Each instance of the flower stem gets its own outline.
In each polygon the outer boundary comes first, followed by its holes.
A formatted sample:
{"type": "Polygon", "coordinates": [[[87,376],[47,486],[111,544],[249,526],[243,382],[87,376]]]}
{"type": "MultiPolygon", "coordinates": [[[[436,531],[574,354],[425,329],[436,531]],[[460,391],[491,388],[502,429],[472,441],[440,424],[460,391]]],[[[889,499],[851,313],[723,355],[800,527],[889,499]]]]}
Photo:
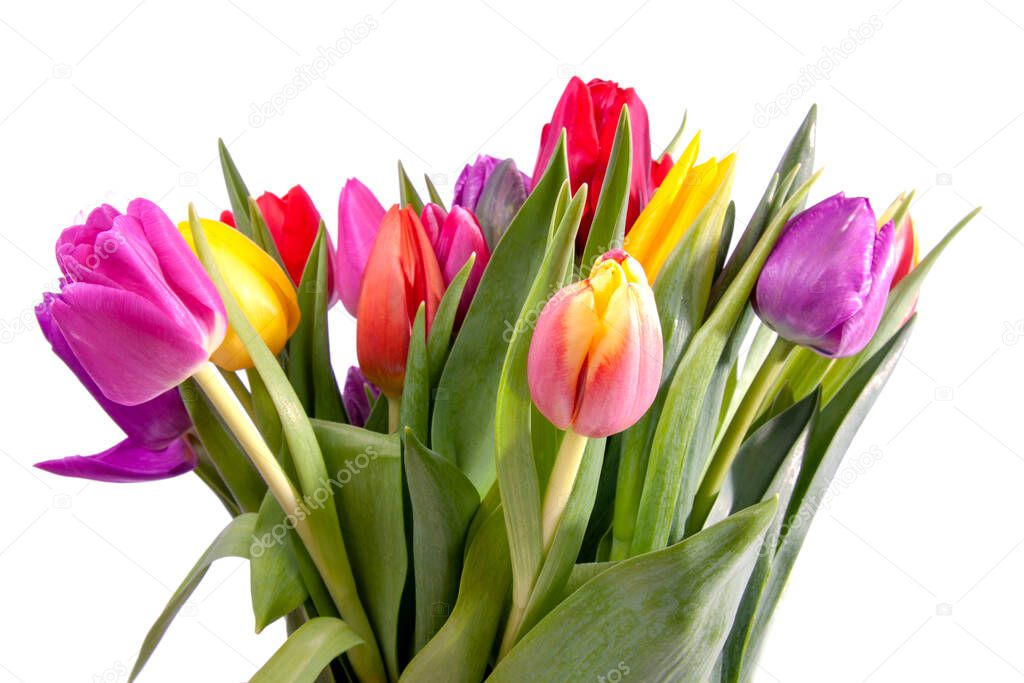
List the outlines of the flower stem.
{"type": "Polygon", "coordinates": [[[715,452],[695,497],[692,509],[686,525],[686,536],[692,535],[702,529],[741,445],[751,425],[759,414],[762,403],[766,400],[778,377],[794,344],[780,336],[767,355],[728,425],[718,448],[715,452]]]}
{"type": "Polygon", "coordinates": [[[542,505],[542,535],[544,552],[548,551],[559,522],[570,497],[588,440],[586,436],[579,435],[570,428],[564,435],[557,454],[542,505]]]}
{"type": "Polygon", "coordinates": [[[388,418],[388,433],[391,434],[397,432],[401,425],[401,398],[394,398],[387,396],[388,418]]]}

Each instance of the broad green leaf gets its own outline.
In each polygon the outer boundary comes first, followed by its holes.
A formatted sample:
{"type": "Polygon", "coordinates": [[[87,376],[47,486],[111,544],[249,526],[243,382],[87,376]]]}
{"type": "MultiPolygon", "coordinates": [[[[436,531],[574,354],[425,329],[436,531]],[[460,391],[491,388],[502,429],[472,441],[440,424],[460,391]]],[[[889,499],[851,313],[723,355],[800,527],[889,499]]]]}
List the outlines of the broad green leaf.
{"type": "Polygon", "coordinates": [[[320,419],[335,421],[345,421],[339,388],[331,366],[327,318],[328,305],[330,297],[326,229],[322,221],[297,291],[301,318],[298,326],[288,343],[288,376],[307,413],[320,419]]]}
{"type": "Polygon", "coordinates": [[[893,337],[913,311],[921,288],[925,279],[939,258],[952,241],[980,211],[980,207],[973,210],[960,220],[908,275],[903,278],[889,293],[884,314],[877,330],[868,345],[861,351],[853,356],[836,360],[827,373],[823,382],[825,403],[829,403],[848,379],[870,358],[893,337]]]}
{"type": "Polygon", "coordinates": [[[249,208],[248,201],[250,194],[227,148],[222,139],[218,139],[218,154],[233,215],[237,229],[243,234],[251,239],[253,238],[252,226],[249,220],[249,208]]]}
{"type": "Polygon", "coordinates": [[[705,683],[724,642],[766,530],[776,510],[774,500],[747,509],[671,547],[617,563],[583,584],[532,630],[497,666],[487,683],[555,683],[600,680],[614,670],[625,680],[705,683]]]}
{"type": "Polygon", "coordinates": [[[479,505],[479,497],[471,482],[449,461],[423,446],[412,431],[407,429],[405,439],[405,469],[411,503],[413,536],[412,540],[416,612],[412,654],[418,652],[443,625],[455,604],[468,527],[479,505]]]}
{"type": "Polygon", "coordinates": [[[578,564],[574,566],[568,580],[563,589],[563,596],[559,603],[581,587],[591,579],[602,573],[616,564],[615,562],[593,562],[578,564]]]}
{"type": "Polygon", "coordinates": [[[428,174],[424,174],[424,178],[427,188],[430,201],[443,209],[447,210],[444,202],[431,178],[428,174]]]}
{"type": "Polygon", "coordinates": [[[510,334],[544,256],[552,214],[561,186],[568,176],[564,139],[554,153],[547,169],[494,250],[452,349],[439,383],[438,394],[446,399],[435,404],[431,433],[433,449],[444,457],[454,460],[482,494],[487,492],[495,478],[494,433],[495,397],[510,334]]]}
{"type": "Polygon", "coordinates": [[[582,268],[586,272],[601,255],[611,249],[623,246],[630,191],[632,160],[632,150],[631,127],[628,107],[623,105],[620,114],[602,185],[600,191],[594,215],[581,261],[582,268]]]}
{"type": "Polygon", "coordinates": [[[723,224],[719,241],[715,270],[716,280],[724,268],[728,255],[735,226],[735,215],[736,209],[734,201],[730,200],[723,220],[723,224]]]}
{"type": "Polygon", "coordinates": [[[460,300],[467,281],[476,259],[474,252],[451,281],[440,301],[427,337],[427,355],[430,374],[430,387],[433,389],[437,387],[451,347],[452,334],[460,300]]]}
{"type": "Polygon", "coordinates": [[[410,206],[416,212],[417,216],[421,215],[423,210],[424,204],[411,180],[407,174],[401,161],[398,161],[398,167],[400,194],[400,202],[402,207],[410,206]]]}
{"type": "Polygon", "coordinates": [[[894,369],[908,341],[913,324],[912,319],[852,376],[833,399],[821,411],[812,426],[798,476],[792,489],[779,536],[770,574],[763,589],[753,621],[744,655],[743,672],[750,672],[755,666],[768,625],[813,519],[856,433],[894,369]]]}
{"type": "Polygon", "coordinates": [[[581,188],[567,206],[516,321],[498,384],[493,435],[499,487],[505,516],[513,569],[513,602],[517,609],[525,611],[535,581],[541,568],[543,554],[540,512],[542,496],[540,489],[537,468],[533,457],[530,427],[533,405],[527,379],[527,359],[533,332],[533,323],[552,294],[560,288],[565,271],[571,264],[575,237],[586,202],[586,189],[581,188]]]}
{"type": "Polygon", "coordinates": [[[230,493],[233,500],[243,512],[256,512],[268,487],[253,466],[233,435],[228,430],[208,399],[191,378],[181,385],[180,394],[204,449],[230,493]]]}
{"type": "Polygon", "coordinates": [[[344,622],[336,618],[318,617],[310,620],[298,628],[251,679],[249,683],[314,683],[321,672],[328,666],[331,661],[353,647],[362,643],[358,635],[344,622]]]}
{"type": "Polygon", "coordinates": [[[334,489],[342,531],[346,540],[353,573],[391,677],[396,677],[398,670],[398,623],[402,594],[406,581],[408,560],[403,507],[402,460],[398,435],[383,435],[348,425],[315,420],[313,424],[320,441],[330,478],[325,480],[324,487],[334,489]]]}
{"type": "Polygon", "coordinates": [[[428,436],[430,405],[430,370],[428,365],[425,314],[425,305],[420,303],[411,331],[406,363],[406,370],[400,407],[401,416],[400,420],[401,424],[410,428],[422,442],[427,442],[428,436]]]}
{"type": "Polygon", "coordinates": [[[437,633],[410,662],[399,679],[400,683],[435,683],[440,680],[450,683],[479,683],[483,678],[497,634],[501,618],[506,608],[511,580],[511,569],[507,539],[502,511],[499,507],[487,514],[482,505],[477,517],[483,516],[477,532],[472,535],[462,571],[455,607],[448,619],[437,633]]]}
{"type": "MultiPolygon", "coordinates": [[[[712,305],[717,303],[734,280],[760,240],[771,220],[771,206],[779,200],[787,200],[792,195],[787,191],[777,192],[774,179],[768,187],[716,282],[711,294],[712,305]]],[[[790,187],[794,193],[811,178],[814,162],[817,107],[813,104],[805,118],[786,149],[775,171],[775,176],[782,178],[789,176],[793,169],[800,169],[790,187]]],[[[794,204],[794,211],[799,211],[803,206],[803,200],[794,204]]]]}
{"type": "Polygon", "coordinates": [[[307,594],[293,549],[288,540],[288,535],[291,531],[284,513],[274,497],[268,492],[258,514],[254,535],[255,540],[250,553],[250,589],[257,634],[265,627],[303,604],[307,594]]]}
{"type": "Polygon", "coordinates": [[[256,524],[257,513],[247,513],[233,519],[206,550],[175,592],[146,636],[129,677],[129,682],[134,681],[147,662],[172,621],[194,592],[214,561],[228,557],[248,559],[256,524]]]}
{"type": "MultiPolygon", "coordinates": [[[[672,528],[679,513],[677,504],[688,506],[691,501],[679,501],[687,457],[701,422],[704,402],[693,399],[704,396],[711,386],[724,351],[745,309],[751,292],[762,267],[786,222],[797,206],[807,195],[816,174],[793,194],[772,218],[756,246],[707,320],[696,333],[685,351],[671,380],[662,413],[655,431],[630,554],[637,555],[664,547],[668,542],[672,528]]],[[[783,183],[788,185],[799,170],[795,168],[783,183]]],[[[687,486],[694,489],[696,484],[690,481],[687,486]]]]}

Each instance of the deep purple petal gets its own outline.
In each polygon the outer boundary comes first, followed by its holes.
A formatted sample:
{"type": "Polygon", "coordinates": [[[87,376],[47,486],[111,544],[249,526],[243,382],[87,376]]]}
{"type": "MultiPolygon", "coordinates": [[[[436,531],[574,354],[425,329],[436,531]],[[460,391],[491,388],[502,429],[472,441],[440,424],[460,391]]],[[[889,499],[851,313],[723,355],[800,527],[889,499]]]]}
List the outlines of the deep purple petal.
{"type": "Polygon", "coordinates": [[[486,155],[478,155],[476,160],[472,165],[466,164],[455,183],[453,205],[461,206],[470,210],[474,211],[485,184],[496,166],[500,163],[499,159],[486,155]]]}
{"type": "Polygon", "coordinates": [[[367,388],[375,398],[380,395],[380,390],[366,379],[361,370],[355,366],[351,366],[348,371],[342,397],[345,410],[351,425],[359,427],[364,426],[372,408],[367,393],[367,388]]]}
{"type": "Polygon", "coordinates": [[[107,450],[91,456],[73,456],[36,463],[36,467],[57,475],[108,482],[127,483],[153,481],[177,476],[192,471],[197,463],[196,455],[184,439],[178,439],[162,450],[153,450],[134,444],[129,438],[107,450]]]}
{"type": "Polygon", "coordinates": [[[506,159],[496,166],[487,181],[473,211],[481,227],[489,248],[493,250],[529,194],[530,180],[526,175],[519,171],[513,159],[506,159]]]}

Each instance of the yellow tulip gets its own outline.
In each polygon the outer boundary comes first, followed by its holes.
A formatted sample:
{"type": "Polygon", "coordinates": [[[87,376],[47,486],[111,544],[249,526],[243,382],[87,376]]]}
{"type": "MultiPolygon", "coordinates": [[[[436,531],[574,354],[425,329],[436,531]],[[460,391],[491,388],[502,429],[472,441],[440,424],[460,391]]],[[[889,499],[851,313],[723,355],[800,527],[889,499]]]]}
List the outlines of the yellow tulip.
{"type": "MultiPolygon", "coordinates": [[[[298,326],[300,315],[295,289],[289,277],[274,259],[239,231],[223,223],[208,219],[199,219],[211,247],[217,265],[229,289],[248,319],[272,352],[277,355],[298,326]]],[[[224,370],[235,371],[252,367],[253,363],[240,338],[233,328],[229,327],[224,340],[212,355],[211,360],[224,370]]],[[[188,221],[178,224],[179,230],[192,250],[197,251],[188,221]]]]}
{"type": "Polygon", "coordinates": [[[677,244],[716,193],[730,179],[735,159],[734,155],[730,154],[719,162],[712,158],[701,164],[694,166],[699,149],[700,133],[698,132],[683,152],[630,230],[625,239],[625,250],[640,262],[652,282],[677,244]]]}

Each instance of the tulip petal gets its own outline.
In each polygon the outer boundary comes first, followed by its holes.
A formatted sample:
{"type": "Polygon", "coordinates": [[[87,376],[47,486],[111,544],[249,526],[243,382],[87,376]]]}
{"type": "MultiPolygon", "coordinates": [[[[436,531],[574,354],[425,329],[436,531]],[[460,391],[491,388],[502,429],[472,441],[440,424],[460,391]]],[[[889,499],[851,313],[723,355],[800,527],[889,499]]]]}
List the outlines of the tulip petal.
{"type": "Polygon", "coordinates": [[[105,451],[91,456],[73,456],[38,463],[34,466],[57,475],[107,482],[128,483],[154,481],[177,476],[193,470],[197,463],[196,455],[184,439],[177,439],[162,450],[152,450],[136,444],[129,438],[105,451]]]}
{"type": "Polygon", "coordinates": [[[370,414],[372,407],[366,390],[375,397],[379,396],[380,390],[366,379],[361,370],[355,366],[351,366],[348,371],[344,387],[342,398],[345,410],[350,424],[359,427],[364,426],[370,414]]]}
{"type": "Polygon", "coordinates": [[[364,271],[386,211],[370,190],[357,179],[352,178],[347,181],[341,192],[339,200],[338,246],[336,262],[336,279],[338,296],[348,312],[353,315],[357,314],[364,271]]]}
{"type": "Polygon", "coordinates": [[[165,312],[134,292],[81,283],[69,283],[53,303],[51,310],[72,351],[108,399],[126,405],[136,405],[152,399],[179,384],[195,372],[209,357],[208,351],[196,342],[191,330],[183,330],[180,321],[169,318],[165,312]]]}
{"type": "Polygon", "coordinates": [[[591,179],[600,154],[600,148],[591,95],[587,86],[582,80],[574,76],[567,85],[557,104],[550,123],[544,125],[542,129],[540,149],[532,177],[536,183],[543,174],[558,143],[563,129],[566,129],[568,159],[573,192],[577,190],[581,184],[591,179]]]}
{"type": "Polygon", "coordinates": [[[446,211],[438,205],[433,203],[427,203],[424,207],[422,212],[421,221],[428,239],[436,250],[438,238],[440,237],[442,227],[448,215],[446,211]]]}
{"type": "Polygon", "coordinates": [[[454,190],[453,206],[461,206],[475,212],[479,198],[483,191],[485,184],[493,171],[499,163],[499,159],[486,155],[478,155],[474,163],[465,165],[455,183],[454,190]]]}

